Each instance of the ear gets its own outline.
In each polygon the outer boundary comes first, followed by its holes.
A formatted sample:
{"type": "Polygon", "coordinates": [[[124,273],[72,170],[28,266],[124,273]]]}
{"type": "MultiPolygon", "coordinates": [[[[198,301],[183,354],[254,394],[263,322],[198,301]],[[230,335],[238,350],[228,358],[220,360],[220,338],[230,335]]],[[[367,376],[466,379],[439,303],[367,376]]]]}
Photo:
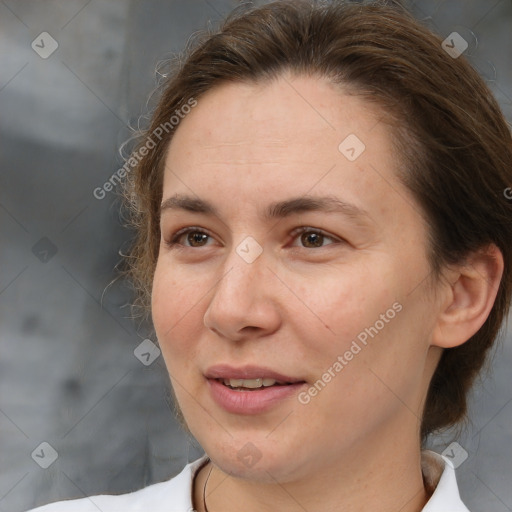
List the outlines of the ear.
{"type": "Polygon", "coordinates": [[[487,319],[495,301],[503,273],[504,263],[502,254],[495,244],[491,244],[471,254],[463,264],[451,268],[446,275],[448,281],[444,289],[443,297],[436,326],[433,333],[432,345],[444,348],[456,347],[464,343],[478,331],[487,319]]]}

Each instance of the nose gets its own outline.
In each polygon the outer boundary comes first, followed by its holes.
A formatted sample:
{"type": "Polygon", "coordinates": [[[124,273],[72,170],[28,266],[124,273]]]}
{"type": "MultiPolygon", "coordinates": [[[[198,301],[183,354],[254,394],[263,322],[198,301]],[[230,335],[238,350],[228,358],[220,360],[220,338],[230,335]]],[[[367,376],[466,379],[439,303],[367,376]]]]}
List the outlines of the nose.
{"type": "Polygon", "coordinates": [[[204,325],[219,336],[234,341],[240,341],[249,337],[257,337],[270,334],[279,328],[281,321],[281,317],[279,309],[278,291],[280,282],[268,266],[268,260],[264,251],[252,262],[245,261],[236,251],[235,246],[221,267],[223,272],[213,290],[213,295],[204,316],[204,325]]]}

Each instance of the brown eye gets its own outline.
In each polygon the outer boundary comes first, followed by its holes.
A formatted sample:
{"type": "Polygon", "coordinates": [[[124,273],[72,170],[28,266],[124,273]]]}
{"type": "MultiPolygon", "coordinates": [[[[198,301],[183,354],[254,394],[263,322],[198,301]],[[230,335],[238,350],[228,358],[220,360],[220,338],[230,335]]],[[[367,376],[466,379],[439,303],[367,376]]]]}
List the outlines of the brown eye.
{"type": "Polygon", "coordinates": [[[179,231],[172,236],[171,240],[165,242],[168,247],[173,247],[180,246],[186,248],[190,247],[193,248],[205,247],[210,235],[201,229],[192,227],[190,228],[186,228],[179,231]],[[184,239],[186,242],[182,243],[184,239]]]}
{"type": "Polygon", "coordinates": [[[303,248],[312,249],[325,247],[327,245],[331,245],[337,242],[342,242],[342,240],[332,236],[328,235],[322,231],[317,229],[313,229],[308,227],[302,227],[295,231],[294,236],[298,239],[300,239],[300,242],[303,248]],[[327,239],[331,242],[327,244],[324,243],[327,239]]]}
{"type": "Polygon", "coordinates": [[[207,241],[208,237],[208,235],[202,232],[196,231],[193,231],[186,233],[186,239],[190,244],[192,247],[203,246],[205,241],[207,241]]]}
{"type": "Polygon", "coordinates": [[[322,247],[323,243],[324,236],[320,233],[314,232],[306,232],[301,234],[301,242],[307,247],[322,247]]]}

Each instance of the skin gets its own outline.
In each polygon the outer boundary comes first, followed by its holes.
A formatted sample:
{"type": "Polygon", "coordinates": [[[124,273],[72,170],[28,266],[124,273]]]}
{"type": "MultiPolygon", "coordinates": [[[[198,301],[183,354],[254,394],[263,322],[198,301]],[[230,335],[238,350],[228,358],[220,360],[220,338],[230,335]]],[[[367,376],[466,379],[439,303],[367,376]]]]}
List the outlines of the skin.
{"type": "Polygon", "coordinates": [[[426,256],[427,227],[416,202],[393,174],[398,165],[392,150],[392,132],[375,108],[320,78],[285,75],[270,84],[224,84],[208,92],[180,124],[169,147],[164,171],[163,200],[179,192],[208,200],[220,210],[218,216],[166,208],[161,215],[162,238],[152,292],[153,322],[180,408],[191,431],[213,461],[197,474],[193,493],[195,510],[202,511],[203,486],[208,472],[207,504],[209,512],[238,510],[242,502],[246,511],[359,511],[366,510],[420,512],[428,498],[421,479],[419,432],[422,410],[429,382],[444,347],[462,344],[482,325],[492,306],[502,270],[501,254],[494,248],[470,258],[466,266],[447,270],[445,279],[430,286],[431,271],[426,256]],[[396,302],[403,308],[307,405],[292,397],[263,414],[249,416],[227,413],[210,396],[204,373],[213,364],[262,365],[314,384],[350,346],[358,334],[374,324],[396,302]],[[269,203],[306,195],[333,195],[366,211],[367,217],[356,219],[338,213],[304,212],[265,222],[259,214],[269,203]],[[349,134],[355,134],[367,147],[355,161],[349,161],[337,148],[349,134]],[[264,251],[252,264],[244,261],[235,250],[248,235],[254,238],[264,251]],[[173,248],[165,245],[179,229],[189,226],[207,230],[206,241],[185,234],[173,248]],[[261,458],[249,468],[236,455],[250,441],[261,458]],[[311,244],[311,235],[292,234],[300,226],[323,230],[327,234],[311,244]]]}

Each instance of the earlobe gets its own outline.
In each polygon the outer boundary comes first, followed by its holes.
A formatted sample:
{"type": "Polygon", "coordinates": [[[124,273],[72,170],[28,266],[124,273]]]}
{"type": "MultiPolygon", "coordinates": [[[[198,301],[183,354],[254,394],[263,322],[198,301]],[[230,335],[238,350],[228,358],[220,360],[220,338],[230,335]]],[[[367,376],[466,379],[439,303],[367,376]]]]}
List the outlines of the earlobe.
{"type": "Polygon", "coordinates": [[[439,315],[432,339],[432,345],[444,348],[451,348],[461,345],[474,335],[484,324],[494,304],[504,270],[504,261],[501,252],[496,245],[492,244],[471,254],[464,263],[450,271],[451,278],[446,285],[446,298],[440,306],[439,315]]]}

